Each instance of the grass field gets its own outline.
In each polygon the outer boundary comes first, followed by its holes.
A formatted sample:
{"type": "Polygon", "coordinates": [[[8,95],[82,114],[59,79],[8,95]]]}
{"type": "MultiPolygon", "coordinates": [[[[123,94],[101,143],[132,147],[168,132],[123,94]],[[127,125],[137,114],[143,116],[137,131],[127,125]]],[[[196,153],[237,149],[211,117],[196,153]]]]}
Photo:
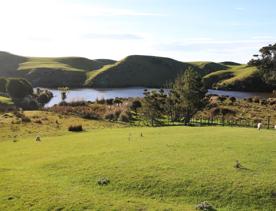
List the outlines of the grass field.
{"type": "Polygon", "coordinates": [[[24,138],[15,143],[11,141],[0,141],[0,210],[194,210],[195,205],[203,201],[207,200],[219,210],[276,210],[276,135],[275,131],[216,127],[164,127],[162,128],[116,128],[96,129],[78,134],[67,133],[62,136],[42,137],[41,143],[35,143],[34,138],[24,138]],[[98,186],[97,181],[102,178],[108,178],[111,182],[106,186],[98,186]],[[241,169],[234,168],[236,159],[245,167],[241,169]]]}

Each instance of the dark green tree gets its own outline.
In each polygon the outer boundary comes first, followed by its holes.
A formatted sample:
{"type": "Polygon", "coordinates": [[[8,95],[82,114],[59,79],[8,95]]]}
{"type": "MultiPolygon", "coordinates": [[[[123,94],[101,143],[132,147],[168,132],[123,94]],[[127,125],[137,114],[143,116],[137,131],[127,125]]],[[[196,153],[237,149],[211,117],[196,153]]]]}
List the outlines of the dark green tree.
{"type": "Polygon", "coordinates": [[[33,93],[33,89],[31,85],[27,80],[19,78],[20,79],[14,78],[10,78],[7,83],[6,85],[6,89],[10,97],[14,99],[21,99],[29,95],[32,95],[33,93]]]}
{"type": "Polygon", "coordinates": [[[134,111],[136,113],[137,113],[137,109],[141,108],[142,106],[142,104],[140,100],[135,100],[131,103],[130,108],[130,109],[134,111]]]}
{"type": "Polygon", "coordinates": [[[261,55],[254,55],[255,58],[249,61],[249,65],[255,66],[258,68],[259,72],[265,83],[275,88],[276,86],[276,44],[272,45],[269,45],[264,47],[259,50],[260,54],[261,55]]]}
{"type": "Polygon", "coordinates": [[[164,113],[165,104],[166,100],[166,96],[163,90],[162,89],[158,91],[155,90],[153,91],[144,90],[144,98],[142,104],[142,112],[144,117],[149,120],[151,125],[153,126],[155,125],[159,125],[163,122],[160,120],[162,120],[164,113]]]}
{"type": "Polygon", "coordinates": [[[203,100],[207,91],[204,87],[201,79],[197,72],[190,68],[188,68],[183,74],[177,77],[175,81],[169,94],[169,100],[171,106],[169,110],[171,114],[172,119],[177,120],[184,121],[185,125],[189,123],[194,114],[204,105],[203,100]]]}

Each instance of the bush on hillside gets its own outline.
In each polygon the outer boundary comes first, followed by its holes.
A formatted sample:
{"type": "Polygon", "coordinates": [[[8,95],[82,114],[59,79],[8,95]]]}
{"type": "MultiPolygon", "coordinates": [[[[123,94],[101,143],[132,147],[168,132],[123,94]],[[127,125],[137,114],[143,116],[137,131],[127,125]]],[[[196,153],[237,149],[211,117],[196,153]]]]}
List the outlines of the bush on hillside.
{"type": "Polygon", "coordinates": [[[236,112],[232,110],[227,108],[223,108],[215,107],[216,108],[212,108],[210,111],[210,116],[213,117],[221,115],[225,116],[226,115],[234,115],[236,112]]]}
{"type": "Polygon", "coordinates": [[[248,101],[246,102],[252,103],[253,102],[253,98],[250,97],[246,99],[248,101]]]}
{"type": "Polygon", "coordinates": [[[236,98],[234,97],[230,97],[229,99],[232,103],[236,102],[236,98]]]}
{"type": "Polygon", "coordinates": [[[72,125],[68,127],[68,131],[73,132],[82,132],[83,130],[83,129],[82,125],[72,125]]]}
{"type": "Polygon", "coordinates": [[[114,99],[106,99],[106,104],[109,105],[113,105],[114,101],[114,99]]]}
{"type": "Polygon", "coordinates": [[[104,119],[110,121],[116,121],[117,117],[116,119],[116,116],[114,112],[110,112],[108,113],[107,113],[104,115],[104,119]]]}
{"type": "Polygon", "coordinates": [[[134,113],[137,113],[137,109],[141,108],[142,106],[142,104],[140,100],[135,100],[131,103],[130,108],[132,110],[136,112],[134,113]]]}
{"type": "Polygon", "coordinates": [[[119,116],[118,121],[124,122],[128,123],[126,122],[130,122],[131,118],[130,114],[127,112],[121,112],[119,116]]]}
{"type": "Polygon", "coordinates": [[[258,97],[253,97],[253,99],[252,99],[254,103],[260,103],[260,98],[258,97]]]}
{"type": "Polygon", "coordinates": [[[42,105],[44,105],[48,103],[53,97],[53,93],[47,90],[45,90],[43,91],[38,93],[36,98],[39,104],[40,103],[42,105]]]}
{"type": "Polygon", "coordinates": [[[33,93],[33,89],[31,85],[27,80],[23,79],[20,79],[12,78],[10,79],[9,79],[6,85],[6,89],[10,97],[13,98],[21,99],[29,95],[32,95],[33,93]]]}

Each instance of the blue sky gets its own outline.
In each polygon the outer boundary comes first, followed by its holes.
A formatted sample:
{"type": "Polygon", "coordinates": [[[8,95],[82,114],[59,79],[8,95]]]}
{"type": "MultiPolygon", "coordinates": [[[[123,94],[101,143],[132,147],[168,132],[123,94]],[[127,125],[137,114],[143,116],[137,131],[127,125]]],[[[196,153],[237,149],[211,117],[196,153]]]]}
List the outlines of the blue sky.
{"type": "Polygon", "coordinates": [[[230,60],[240,62],[247,62],[262,46],[276,42],[276,1],[271,0],[169,0],[59,0],[0,0],[0,24],[1,28],[0,39],[1,50],[28,56],[84,56],[90,58],[102,58],[121,59],[128,55],[135,54],[142,54],[171,57],[183,61],[223,61],[230,60]]]}

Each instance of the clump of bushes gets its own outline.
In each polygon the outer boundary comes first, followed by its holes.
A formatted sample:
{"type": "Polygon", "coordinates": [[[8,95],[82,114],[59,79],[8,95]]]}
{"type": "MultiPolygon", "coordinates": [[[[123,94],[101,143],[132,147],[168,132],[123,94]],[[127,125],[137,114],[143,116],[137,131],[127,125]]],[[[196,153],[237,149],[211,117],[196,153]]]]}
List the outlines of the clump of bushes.
{"type": "Polygon", "coordinates": [[[206,211],[216,211],[216,209],[210,204],[206,201],[199,203],[196,207],[197,210],[206,211]]]}
{"type": "Polygon", "coordinates": [[[246,98],[247,102],[252,103],[253,102],[253,98],[247,98],[247,100],[246,98]]]}
{"type": "Polygon", "coordinates": [[[115,121],[116,120],[116,116],[114,112],[109,112],[104,115],[104,119],[110,121],[115,121]]]}
{"type": "Polygon", "coordinates": [[[82,132],[83,130],[83,129],[82,125],[71,125],[68,127],[68,131],[73,132],[82,132]]]}
{"type": "Polygon", "coordinates": [[[128,112],[121,112],[119,116],[118,121],[124,122],[128,123],[126,122],[130,122],[131,118],[130,113],[128,112]]]}
{"type": "Polygon", "coordinates": [[[46,104],[53,98],[53,93],[48,90],[45,90],[41,91],[38,87],[36,95],[36,99],[38,103],[44,106],[46,104]]]}
{"type": "Polygon", "coordinates": [[[88,105],[88,102],[82,100],[80,101],[75,101],[69,102],[63,101],[59,103],[59,106],[72,106],[73,107],[84,106],[88,105]]]}
{"type": "Polygon", "coordinates": [[[215,107],[216,108],[212,108],[210,111],[210,116],[212,117],[220,115],[234,115],[236,112],[232,110],[227,108],[223,108],[215,107]]]}
{"type": "Polygon", "coordinates": [[[22,121],[20,122],[27,123],[32,122],[30,121],[32,120],[23,113],[24,112],[18,111],[14,111],[13,113],[16,118],[20,120],[22,121]]]}
{"type": "Polygon", "coordinates": [[[252,99],[254,103],[260,103],[260,98],[258,97],[253,97],[253,99],[252,99]]]}
{"type": "Polygon", "coordinates": [[[234,97],[230,97],[229,99],[232,103],[236,102],[236,98],[234,97]]]}
{"type": "Polygon", "coordinates": [[[218,96],[218,100],[221,102],[224,102],[228,97],[229,96],[221,95],[223,96],[218,96]]]}

